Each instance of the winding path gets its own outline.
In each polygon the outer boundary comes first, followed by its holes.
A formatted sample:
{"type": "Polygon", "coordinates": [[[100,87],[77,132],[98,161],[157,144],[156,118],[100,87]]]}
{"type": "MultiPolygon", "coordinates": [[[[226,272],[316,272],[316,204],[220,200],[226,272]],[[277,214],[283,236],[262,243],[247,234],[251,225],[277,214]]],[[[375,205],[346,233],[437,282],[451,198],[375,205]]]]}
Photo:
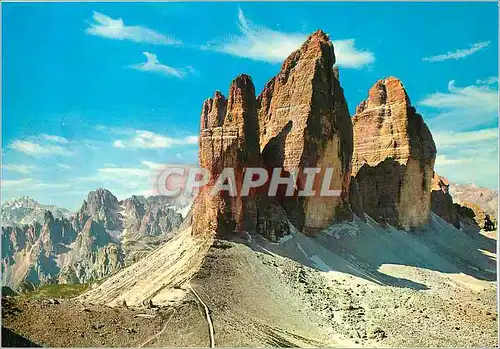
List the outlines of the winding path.
{"type": "Polygon", "coordinates": [[[169,323],[176,311],[174,308],[173,311],[170,316],[166,323],[164,325],[161,331],[156,334],[152,336],[147,340],[141,344],[140,343],[139,347],[143,347],[147,344],[160,336],[167,328],[168,323],[169,323]]]}
{"type": "Polygon", "coordinates": [[[210,342],[210,347],[213,348],[215,347],[214,333],[214,329],[213,324],[208,307],[198,295],[195,291],[190,285],[189,288],[198,300],[203,306],[205,310],[206,319],[209,326],[210,342]]]}

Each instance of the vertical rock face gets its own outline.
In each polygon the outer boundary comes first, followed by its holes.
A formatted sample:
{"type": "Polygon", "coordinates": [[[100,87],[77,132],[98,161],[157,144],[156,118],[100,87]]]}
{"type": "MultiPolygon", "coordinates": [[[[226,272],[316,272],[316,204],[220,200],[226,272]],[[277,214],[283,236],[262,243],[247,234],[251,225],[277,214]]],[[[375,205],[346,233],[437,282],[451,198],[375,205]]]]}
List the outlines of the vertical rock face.
{"type": "MultiPolygon", "coordinates": [[[[295,199],[299,205],[284,204],[293,223],[300,229],[311,230],[323,228],[347,211],[347,196],[349,186],[353,136],[349,112],[338,78],[338,71],[334,71],[333,66],[335,62],[334,48],[327,35],[320,30],[311,35],[301,48],[290,55],[284,62],[278,75],[270,80],[258,98],[258,116],[260,128],[260,148],[262,152],[264,165],[268,167],[283,167],[285,172],[306,167],[334,168],[334,173],[330,185],[331,189],[341,190],[341,197],[321,197],[317,196],[295,199]]],[[[316,185],[323,180],[324,171],[316,177],[316,185]]]]}
{"type": "Polygon", "coordinates": [[[118,210],[118,200],[109,190],[100,188],[89,193],[87,199],[83,204],[76,216],[76,221],[78,226],[78,230],[82,229],[88,217],[91,217],[97,221],[102,222],[105,228],[111,230],[116,230],[121,228],[117,215],[118,210]]]}
{"type": "Polygon", "coordinates": [[[133,196],[120,202],[122,210],[120,214],[122,220],[121,225],[124,229],[122,234],[129,240],[138,240],[144,237],[158,236],[162,234],[169,233],[179,227],[183,219],[181,214],[174,210],[172,202],[165,197],[157,196],[153,196],[146,198],[139,196],[133,196]]]}
{"type": "Polygon", "coordinates": [[[357,203],[350,200],[354,210],[359,210],[360,200],[365,212],[375,218],[405,229],[418,227],[428,222],[431,205],[430,194],[436,150],[432,135],[421,117],[412,105],[401,81],[393,76],[379,81],[370,89],[368,98],[359,105],[353,118],[354,142],[352,173],[356,181],[358,193],[357,203]]]}
{"type": "Polygon", "coordinates": [[[449,223],[453,225],[457,228],[460,228],[460,217],[455,206],[454,205],[452,197],[449,191],[449,183],[446,178],[440,176],[435,172],[432,179],[431,194],[431,210],[436,214],[442,218],[449,223]]]}
{"type": "Polygon", "coordinates": [[[334,49],[327,35],[321,31],[317,31],[296,51],[285,60],[278,75],[269,81],[256,100],[253,82],[247,74],[237,77],[231,85],[228,100],[218,91],[202,105],[199,159],[201,166],[210,172],[212,181],[196,198],[193,210],[193,230],[195,234],[211,231],[223,237],[240,230],[255,231],[274,240],[288,232],[288,218],[299,230],[314,231],[325,227],[337,218],[342,219],[351,217],[347,201],[353,143],[352,126],[346,102],[338,78],[338,71],[332,67],[335,62],[334,49]],[[267,182],[260,191],[255,189],[248,198],[239,196],[245,168],[263,166],[271,173],[273,168],[282,168],[284,177],[298,169],[298,180],[293,197],[267,197],[267,182]],[[306,167],[320,167],[323,171],[316,175],[314,187],[319,195],[326,168],[332,168],[333,172],[328,189],[339,190],[342,195],[334,197],[299,197],[297,193],[305,182],[305,176],[301,171],[306,167]],[[229,197],[226,192],[212,198],[208,192],[224,168],[234,168],[238,196],[229,197]]]}
{"type": "Polygon", "coordinates": [[[234,231],[241,231],[253,229],[256,223],[256,208],[251,198],[243,197],[239,195],[245,167],[258,167],[260,160],[258,138],[258,124],[256,116],[256,102],[254,85],[249,75],[240,75],[231,83],[228,100],[218,90],[213,97],[204,101],[201,117],[201,124],[199,158],[200,166],[208,170],[210,174],[211,182],[198,196],[194,204],[193,221],[193,228],[195,232],[216,232],[221,236],[226,236],[234,231]],[[238,195],[231,197],[227,191],[215,196],[209,195],[209,191],[221,174],[224,168],[233,168],[235,177],[238,195]]]}

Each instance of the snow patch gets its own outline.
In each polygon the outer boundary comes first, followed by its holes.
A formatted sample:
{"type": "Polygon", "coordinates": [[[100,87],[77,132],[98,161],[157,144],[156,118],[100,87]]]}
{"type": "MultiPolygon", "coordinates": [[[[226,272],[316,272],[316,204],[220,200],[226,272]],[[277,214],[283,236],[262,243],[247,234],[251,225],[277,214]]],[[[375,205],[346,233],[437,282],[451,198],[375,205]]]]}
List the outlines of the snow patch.
{"type": "Polygon", "coordinates": [[[317,255],[312,255],[309,259],[312,261],[317,268],[324,272],[328,272],[333,270],[317,255]]]}
{"type": "Polygon", "coordinates": [[[328,272],[332,271],[332,268],[321,259],[318,255],[314,254],[310,256],[308,255],[300,243],[297,242],[296,244],[299,251],[310,261],[311,261],[314,266],[318,269],[324,272],[328,272]]]}

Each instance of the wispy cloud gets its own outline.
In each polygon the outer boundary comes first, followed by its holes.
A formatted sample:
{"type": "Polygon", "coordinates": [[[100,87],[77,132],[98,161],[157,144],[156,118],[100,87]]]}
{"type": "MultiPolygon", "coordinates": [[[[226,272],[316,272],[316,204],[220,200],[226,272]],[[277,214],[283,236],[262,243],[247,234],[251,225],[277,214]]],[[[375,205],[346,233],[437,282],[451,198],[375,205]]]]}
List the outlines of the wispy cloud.
{"type": "Polygon", "coordinates": [[[478,109],[488,111],[492,111],[497,109],[498,99],[498,95],[497,91],[486,86],[478,86],[474,85],[463,87],[456,87],[454,79],[448,83],[448,93],[437,92],[427,96],[420,103],[421,105],[443,109],[454,108],[468,108],[476,110],[478,109]]]}
{"type": "Polygon", "coordinates": [[[147,167],[154,170],[158,170],[163,169],[169,165],[166,164],[158,163],[145,160],[142,160],[141,163],[142,164],[147,167]]]}
{"type": "Polygon", "coordinates": [[[20,173],[25,174],[27,174],[37,169],[37,167],[33,165],[13,164],[4,164],[3,163],[2,168],[8,171],[20,173]]]}
{"type": "Polygon", "coordinates": [[[449,82],[447,92],[438,92],[427,95],[418,103],[421,108],[432,108],[425,115],[432,114],[432,110],[436,111],[437,115],[425,119],[433,134],[433,138],[437,146],[438,154],[436,161],[435,168],[438,173],[447,177],[452,181],[460,183],[479,183],[485,187],[496,188],[498,176],[498,151],[497,147],[498,137],[498,105],[497,88],[493,84],[493,78],[489,78],[482,80],[478,80],[477,84],[464,87],[457,87],[454,81],[449,82]]]}
{"type": "Polygon", "coordinates": [[[448,92],[438,92],[425,96],[418,104],[425,107],[435,108],[438,112],[438,115],[428,120],[430,127],[435,130],[442,130],[442,129],[462,131],[478,128],[490,127],[497,122],[498,114],[498,90],[491,85],[472,85],[464,87],[457,87],[454,81],[450,81],[448,85],[448,92]]]}
{"type": "Polygon", "coordinates": [[[155,73],[167,76],[173,76],[181,79],[185,77],[189,74],[195,73],[195,70],[190,66],[183,68],[176,68],[165,65],[160,62],[155,54],[147,52],[142,52],[146,57],[146,62],[132,65],[128,67],[137,70],[146,72],[155,73]]]}
{"type": "Polygon", "coordinates": [[[472,160],[468,159],[458,159],[450,158],[446,155],[438,155],[436,158],[436,166],[441,166],[454,165],[468,163],[472,160]]]}
{"type": "Polygon", "coordinates": [[[189,145],[194,145],[198,143],[198,136],[187,136],[179,138],[174,138],[157,134],[150,131],[140,130],[136,130],[130,138],[124,139],[115,140],[113,143],[114,147],[119,148],[141,148],[146,149],[165,148],[169,148],[174,146],[189,145]]]}
{"type": "Polygon", "coordinates": [[[7,189],[11,191],[17,191],[28,192],[34,190],[54,189],[59,188],[70,188],[72,184],[66,183],[46,183],[40,180],[35,179],[31,178],[23,178],[19,179],[15,179],[9,180],[2,179],[1,183],[3,189],[7,189]]]}
{"type": "Polygon", "coordinates": [[[453,181],[461,183],[479,183],[485,187],[496,188],[498,176],[498,150],[497,146],[498,138],[498,130],[495,128],[488,128],[475,131],[461,132],[438,132],[434,133],[433,137],[436,143],[438,150],[435,167],[436,171],[453,181]]]}
{"type": "Polygon", "coordinates": [[[373,53],[369,51],[365,50],[361,50],[355,47],[355,39],[347,39],[345,40],[334,40],[333,43],[335,52],[336,60],[336,65],[341,66],[345,68],[360,68],[364,66],[372,63],[375,61],[375,57],[373,53]]]}
{"type": "Polygon", "coordinates": [[[498,136],[498,128],[490,128],[488,129],[483,129],[475,131],[463,132],[438,132],[434,133],[433,138],[438,147],[445,147],[468,144],[487,141],[492,140],[497,140],[498,136]]]}
{"type": "Polygon", "coordinates": [[[62,163],[57,163],[56,166],[61,169],[68,170],[72,169],[72,167],[70,165],[62,163]]]}
{"type": "Polygon", "coordinates": [[[40,137],[50,142],[65,144],[67,144],[69,141],[65,138],[60,136],[44,134],[41,134],[40,137]]]}
{"type": "Polygon", "coordinates": [[[489,78],[481,80],[481,79],[476,80],[476,84],[481,85],[490,85],[497,84],[498,82],[498,77],[489,77],[489,78]]]}
{"type": "MultiPolygon", "coordinates": [[[[203,48],[212,50],[240,57],[261,61],[273,63],[279,63],[285,59],[288,55],[300,47],[307,37],[307,34],[301,33],[286,33],[267,28],[263,26],[255,25],[248,20],[240,8],[238,15],[238,26],[240,34],[229,37],[222,40],[216,40],[207,44],[203,48]]],[[[374,54],[366,50],[361,50],[355,47],[355,39],[333,41],[337,61],[337,65],[348,68],[360,68],[374,62],[375,58],[374,54]]]]}
{"type": "Polygon", "coordinates": [[[93,12],[93,22],[89,23],[89,27],[85,30],[88,34],[95,35],[111,39],[120,40],[126,40],[139,43],[143,43],[163,45],[171,45],[180,44],[180,42],[172,38],[148,28],[140,26],[131,26],[125,25],[123,20],[121,18],[115,19],[98,12],[93,12]]]}
{"type": "Polygon", "coordinates": [[[108,166],[97,169],[94,175],[77,177],[75,181],[83,183],[93,183],[94,186],[109,188],[113,193],[119,197],[130,197],[130,195],[154,195],[155,181],[158,172],[149,168],[119,167],[108,166]]]}
{"type": "Polygon", "coordinates": [[[32,156],[69,156],[73,155],[73,152],[59,145],[49,144],[42,144],[36,141],[26,140],[15,140],[8,145],[9,148],[32,156]]]}
{"type": "Polygon", "coordinates": [[[453,51],[450,51],[446,53],[433,56],[427,57],[422,58],[423,61],[434,62],[439,62],[449,60],[451,59],[456,60],[464,58],[477,52],[487,47],[490,43],[490,41],[486,41],[484,42],[479,42],[472,45],[468,48],[464,49],[457,49],[453,51]]]}
{"type": "MultiPolygon", "coordinates": [[[[147,167],[152,170],[162,170],[170,166],[174,167],[178,167],[181,166],[185,168],[188,167],[196,167],[197,165],[192,164],[190,165],[174,163],[159,163],[146,160],[140,160],[141,164],[147,167]]],[[[179,158],[177,155],[181,155],[177,153],[176,157],[179,158]]],[[[182,155],[181,158],[182,160],[182,155]]]]}

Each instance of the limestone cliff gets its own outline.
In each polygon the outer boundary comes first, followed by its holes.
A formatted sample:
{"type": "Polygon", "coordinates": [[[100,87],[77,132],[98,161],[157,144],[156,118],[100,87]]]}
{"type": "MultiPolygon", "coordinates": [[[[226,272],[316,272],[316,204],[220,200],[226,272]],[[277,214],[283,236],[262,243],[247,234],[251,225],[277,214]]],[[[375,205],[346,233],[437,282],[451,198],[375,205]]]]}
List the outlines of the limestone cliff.
{"type": "Polygon", "coordinates": [[[358,192],[357,203],[352,199],[356,194],[352,193],[351,204],[358,212],[362,201],[363,211],[374,218],[405,229],[420,227],[428,222],[431,205],[430,195],[436,149],[432,136],[424,121],[412,105],[403,85],[397,78],[390,77],[376,82],[369,92],[368,98],[359,105],[353,118],[354,146],[352,172],[358,192]]]}
{"type": "Polygon", "coordinates": [[[338,71],[333,68],[335,58],[333,46],[327,35],[320,30],[310,36],[300,49],[291,54],[284,62],[279,73],[267,83],[261,94],[256,98],[253,84],[249,76],[243,75],[236,78],[231,85],[228,100],[219,92],[204,102],[201,115],[199,163],[210,172],[212,181],[199,195],[195,201],[193,212],[193,233],[200,234],[210,231],[221,236],[227,236],[239,231],[257,232],[273,240],[289,232],[288,219],[300,230],[312,232],[325,227],[334,221],[352,218],[347,204],[353,143],[352,126],[346,102],[338,78],[338,71]],[[265,167],[270,174],[274,168],[282,168],[282,176],[289,176],[292,171],[299,170],[293,197],[281,195],[269,197],[266,193],[270,181],[247,197],[240,197],[241,182],[246,167],[265,167]],[[230,197],[224,192],[213,198],[207,194],[224,168],[234,168],[237,196],[230,197]],[[306,167],[318,167],[323,170],[314,178],[317,195],[309,197],[298,196],[298,192],[303,188],[306,176],[302,171],[306,167]],[[327,188],[340,191],[340,196],[320,197],[319,192],[327,168],[333,168],[333,174],[327,188]]]}
{"type": "Polygon", "coordinates": [[[435,173],[432,180],[431,193],[431,210],[439,216],[449,223],[453,225],[457,228],[460,228],[460,217],[454,204],[453,199],[449,191],[449,187],[450,185],[447,179],[435,173]]]}
{"type": "MultiPolygon", "coordinates": [[[[312,231],[325,227],[336,219],[350,218],[347,202],[353,141],[352,127],[349,113],[342,89],[338,80],[338,72],[332,68],[335,62],[334,48],[327,35],[320,30],[311,35],[300,49],[291,54],[284,62],[279,73],[268,82],[258,98],[258,115],[260,130],[260,148],[262,152],[264,165],[268,167],[283,167],[285,173],[306,167],[318,167],[324,169],[316,177],[315,188],[319,188],[324,176],[324,170],[329,167],[335,169],[329,187],[341,191],[341,197],[322,197],[318,196],[295,198],[297,205],[291,203],[285,198],[281,200],[292,222],[300,229],[312,231]]],[[[303,181],[299,173],[299,183],[303,181]]]]}

